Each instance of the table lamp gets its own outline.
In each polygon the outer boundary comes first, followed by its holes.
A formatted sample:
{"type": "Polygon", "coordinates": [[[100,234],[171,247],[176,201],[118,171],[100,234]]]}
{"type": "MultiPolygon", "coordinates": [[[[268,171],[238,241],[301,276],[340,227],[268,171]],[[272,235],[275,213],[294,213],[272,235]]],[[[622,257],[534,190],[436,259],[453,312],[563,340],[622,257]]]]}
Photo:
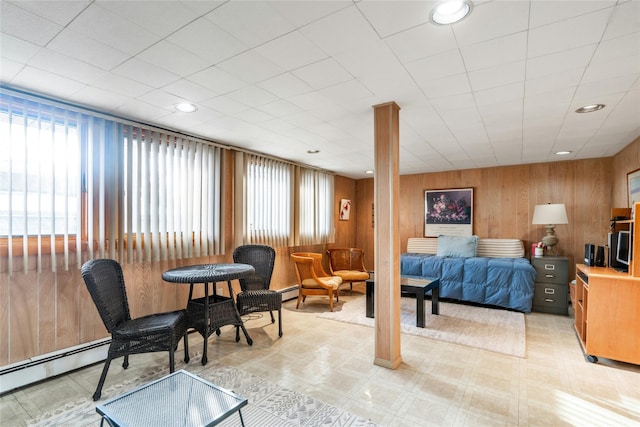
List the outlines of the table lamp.
{"type": "Polygon", "coordinates": [[[558,255],[553,247],[557,245],[558,239],[555,235],[555,225],[560,224],[568,224],[568,220],[564,204],[552,204],[549,202],[548,204],[535,206],[532,224],[544,224],[546,229],[546,235],[541,240],[543,244],[547,247],[547,254],[553,256],[558,255]]]}

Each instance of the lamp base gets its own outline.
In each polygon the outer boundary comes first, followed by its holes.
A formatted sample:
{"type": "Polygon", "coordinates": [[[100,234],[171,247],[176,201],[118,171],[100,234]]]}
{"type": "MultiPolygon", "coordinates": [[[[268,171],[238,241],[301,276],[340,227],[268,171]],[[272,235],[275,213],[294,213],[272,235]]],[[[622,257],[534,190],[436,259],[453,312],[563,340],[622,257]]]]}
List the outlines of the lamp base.
{"type": "Polygon", "coordinates": [[[557,244],[559,240],[555,235],[554,228],[555,230],[555,225],[547,225],[546,230],[547,234],[541,239],[542,243],[547,247],[547,256],[557,256],[557,252],[554,248],[557,244]]]}

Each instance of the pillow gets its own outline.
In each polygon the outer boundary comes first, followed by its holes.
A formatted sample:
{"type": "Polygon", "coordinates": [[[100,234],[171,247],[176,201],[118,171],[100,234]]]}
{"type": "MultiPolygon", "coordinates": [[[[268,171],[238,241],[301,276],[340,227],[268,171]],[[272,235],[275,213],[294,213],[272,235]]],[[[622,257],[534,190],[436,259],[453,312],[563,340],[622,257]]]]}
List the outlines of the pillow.
{"type": "Polygon", "coordinates": [[[438,244],[437,255],[445,257],[476,257],[478,236],[454,236],[440,235],[438,238],[438,244]]]}

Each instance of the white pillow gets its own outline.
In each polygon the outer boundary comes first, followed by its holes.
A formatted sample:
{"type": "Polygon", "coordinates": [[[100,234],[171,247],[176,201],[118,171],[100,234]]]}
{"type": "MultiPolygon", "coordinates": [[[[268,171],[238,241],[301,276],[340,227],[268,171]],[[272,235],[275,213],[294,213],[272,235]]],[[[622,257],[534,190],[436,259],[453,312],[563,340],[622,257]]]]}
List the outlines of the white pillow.
{"type": "Polygon", "coordinates": [[[437,255],[445,257],[476,257],[477,249],[478,236],[454,236],[440,235],[438,238],[438,246],[437,255]]]}

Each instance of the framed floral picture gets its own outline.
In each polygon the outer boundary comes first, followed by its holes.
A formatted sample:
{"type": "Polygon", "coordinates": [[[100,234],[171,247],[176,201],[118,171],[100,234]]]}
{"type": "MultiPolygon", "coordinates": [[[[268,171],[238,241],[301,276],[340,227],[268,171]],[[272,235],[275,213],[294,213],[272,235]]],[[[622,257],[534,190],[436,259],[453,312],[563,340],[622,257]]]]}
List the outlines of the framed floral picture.
{"type": "Polygon", "coordinates": [[[424,198],[425,208],[425,222],[424,235],[427,237],[436,237],[440,235],[469,236],[473,235],[473,188],[465,188],[463,189],[453,189],[425,190],[424,198]]]}
{"type": "Polygon", "coordinates": [[[341,199],[340,202],[340,206],[339,219],[342,220],[349,220],[350,216],[351,206],[351,201],[348,199],[341,199]]]}

